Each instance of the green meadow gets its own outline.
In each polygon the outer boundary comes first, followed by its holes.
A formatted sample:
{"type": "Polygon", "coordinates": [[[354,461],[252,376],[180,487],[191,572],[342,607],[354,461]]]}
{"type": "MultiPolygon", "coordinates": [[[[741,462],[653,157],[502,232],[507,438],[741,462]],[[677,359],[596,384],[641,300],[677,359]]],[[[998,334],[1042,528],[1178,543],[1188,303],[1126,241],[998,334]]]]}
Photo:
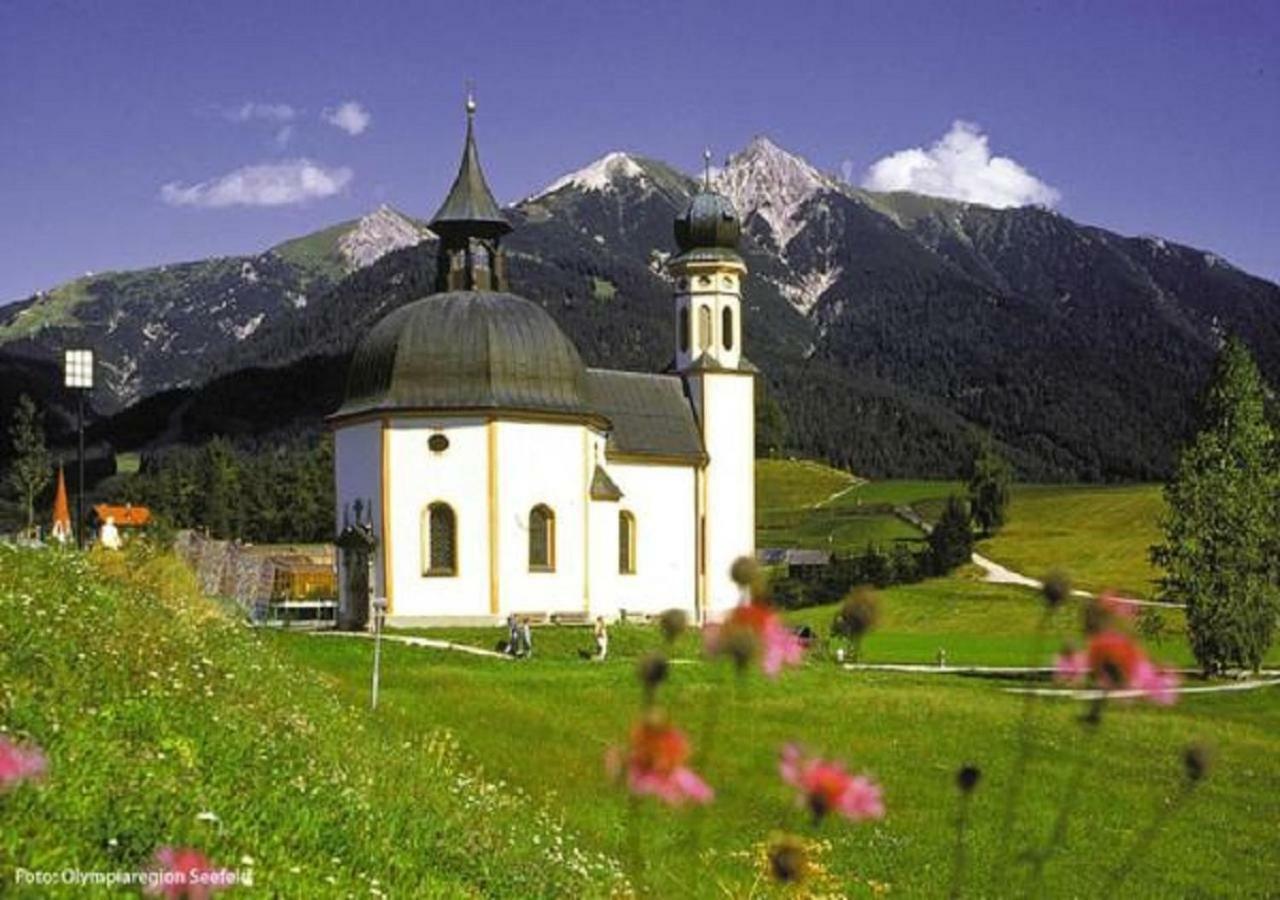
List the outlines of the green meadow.
{"type": "MultiPolygon", "coordinates": [[[[590,629],[550,626],[534,629],[534,658],[520,662],[385,642],[379,708],[368,709],[373,643],[367,639],[251,630],[219,604],[196,594],[191,577],[166,555],[84,556],[0,549],[0,725],[45,747],[51,766],[45,781],[0,795],[0,878],[16,867],[138,867],[163,843],[196,845],[234,869],[250,858],[256,890],[275,896],[943,897],[953,891],[959,766],[977,765],[982,774],[969,806],[962,896],[1273,896],[1280,871],[1280,688],[1189,694],[1169,708],[1111,701],[1097,729],[1083,727],[1079,700],[1012,693],[1023,681],[930,672],[942,650],[949,665],[1042,665],[1080,629],[1074,601],[1046,617],[1035,591],[981,582],[977,569],[881,592],[879,623],[860,648],[862,662],[923,664],[923,672],[850,671],[836,664],[828,636],[834,606],[791,611],[787,619],[819,635],[803,664],[771,679],[704,658],[694,633],[667,646],[652,625],[615,626],[605,662],[585,661],[590,629]],[[631,798],[607,776],[604,760],[640,712],[637,661],[661,648],[673,659],[656,699],[696,746],[692,764],[717,791],[705,809],[671,809],[631,798]],[[779,748],[792,740],[874,776],[882,785],[888,814],[879,822],[810,821],[776,771],[779,748]],[[765,844],[783,830],[808,841],[813,865],[805,884],[773,888],[763,865],[765,844]],[[1214,761],[1208,778],[1188,792],[1180,754],[1191,741],[1208,744],[1214,761]],[[1014,816],[1005,815],[1025,720],[1029,755],[1014,816]],[[1041,881],[1021,853],[1047,847],[1041,881]]],[[[1160,494],[1153,488],[1018,487],[1008,528],[982,551],[1029,574],[1064,567],[1085,584],[1140,590],[1160,494]]],[[[801,546],[825,524],[858,550],[869,534],[915,537],[889,527],[895,505],[930,506],[960,486],[933,482],[864,483],[814,464],[762,464],[758,487],[762,546],[787,535],[801,546]]],[[[1149,651],[1168,664],[1190,663],[1179,612],[1165,611],[1167,635],[1149,651]]],[[[430,636],[491,649],[501,629],[434,629],[430,636]]]]}

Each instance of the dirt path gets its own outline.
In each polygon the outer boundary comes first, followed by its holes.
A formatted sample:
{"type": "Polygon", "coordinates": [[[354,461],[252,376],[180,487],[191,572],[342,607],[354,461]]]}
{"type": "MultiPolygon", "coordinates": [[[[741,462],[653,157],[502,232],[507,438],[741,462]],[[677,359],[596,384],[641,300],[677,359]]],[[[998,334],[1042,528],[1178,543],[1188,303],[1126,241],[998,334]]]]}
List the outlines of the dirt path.
{"type": "MultiPolygon", "coordinates": [[[[1039,580],[1008,568],[974,551],[970,560],[983,570],[983,581],[987,583],[1015,585],[1041,591],[1044,584],[1039,580]]],[[[928,523],[910,506],[897,506],[894,511],[897,516],[920,530],[928,536],[933,527],[928,523]]],[[[1119,602],[1132,605],[1180,609],[1184,608],[1182,604],[1118,596],[1114,598],[1119,602]]],[[[1072,596],[1088,598],[1096,595],[1082,590],[1072,590],[1072,596]]]]}
{"type": "MultiPolygon", "coordinates": [[[[463,644],[417,636],[391,634],[384,632],[382,640],[416,647],[459,652],[472,655],[505,660],[515,659],[510,655],[463,644]]],[[[372,640],[374,636],[367,632],[348,632],[331,630],[307,632],[314,636],[359,638],[372,640]]]]}

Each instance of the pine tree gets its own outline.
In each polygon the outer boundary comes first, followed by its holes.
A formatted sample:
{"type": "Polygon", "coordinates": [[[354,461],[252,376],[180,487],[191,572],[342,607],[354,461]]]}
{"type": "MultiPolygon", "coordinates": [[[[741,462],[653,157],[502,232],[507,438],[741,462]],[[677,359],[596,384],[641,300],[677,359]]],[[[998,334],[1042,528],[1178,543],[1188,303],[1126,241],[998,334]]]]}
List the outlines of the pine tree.
{"type": "Polygon", "coordinates": [[[1005,523],[1005,512],[1010,496],[1011,470],[1007,462],[997,454],[989,438],[984,442],[973,461],[968,481],[968,497],[972,518],[985,536],[991,535],[1005,523]]]}
{"type": "Polygon", "coordinates": [[[27,517],[27,531],[34,534],[34,511],[35,499],[49,483],[52,477],[52,461],[46,445],[40,413],[29,395],[23,394],[19,399],[9,431],[13,449],[13,460],[8,477],[10,483],[24,501],[27,517]]]}
{"type": "Polygon", "coordinates": [[[928,539],[935,574],[944,574],[970,561],[974,542],[969,513],[963,501],[952,494],[948,499],[941,516],[930,533],[928,539]]]}
{"type": "Polygon", "coordinates": [[[1270,645],[1280,605],[1280,574],[1275,554],[1280,545],[1280,453],[1276,433],[1265,415],[1266,390],[1259,371],[1243,342],[1233,338],[1224,346],[1203,399],[1199,433],[1181,455],[1173,480],[1164,488],[1168,512],[1163,524],[1165,540],[1152,550],[1152,559],[1166,571],[1161,581],[1161,599],[1186,604],[1188,633],[1194,654],[1207,674],[1234,665],[1257,669],[1270,645]]]}

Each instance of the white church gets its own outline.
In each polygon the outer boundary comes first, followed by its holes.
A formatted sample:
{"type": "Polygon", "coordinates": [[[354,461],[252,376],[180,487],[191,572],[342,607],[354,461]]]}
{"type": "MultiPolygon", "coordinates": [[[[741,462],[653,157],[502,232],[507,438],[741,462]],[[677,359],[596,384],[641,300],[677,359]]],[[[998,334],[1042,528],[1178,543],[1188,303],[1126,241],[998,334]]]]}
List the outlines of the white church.
{"type": "Polygon", "coordinates": [[[458,175],[430,226],[439,239],[437,293],[400,307],[378,322],[361,340],[352,359],[344,403],[333,417],[338,529],[349,526],[353,507],[371,538],[370,590],[387,601],[387,625],[493,624],[512,614],[580,619],[684,609],[698,622],[717,617],[740,601],[728,572],[736,557],[754,555],[754,369],[742,354],[741,286],[746,267],[737,251],[740,225],[730,201],[704,187],[674,224],[678,254],[671,259],[674,361],[668,374],[587,368],[573,343],[542,307],[509,291],[501,239],[511,230],[482,174],[473,132],[475,105],[468,99],[466,142],[458,175]]]}

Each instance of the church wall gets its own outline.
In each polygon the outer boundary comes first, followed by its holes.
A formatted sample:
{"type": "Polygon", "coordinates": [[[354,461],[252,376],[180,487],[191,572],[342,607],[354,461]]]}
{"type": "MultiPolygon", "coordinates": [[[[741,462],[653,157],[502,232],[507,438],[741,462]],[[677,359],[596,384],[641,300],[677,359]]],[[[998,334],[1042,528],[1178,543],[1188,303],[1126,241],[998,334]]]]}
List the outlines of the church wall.
{"type": "Polygon", "coordinates": [[[708,614],[713,617],[730,609],[739,602],[740,592],[728,575],[733,561],[740,556],[754,557],[755,548],[754,479],[754,379],[747,374],[708,374],[690,377],[691,390],[699,416],[706,449],[710,459],[705,471],[706,488],[706,602],[708,614]]]}
{"type": "Polygon", "coordinates": [[[592,587],[592,611],[613,618],[619,609],[652,613],[679,607],[693,615],[695,608],[696,546],[694,483],[695,467],[615,462],[606,462],[607,472],[625,495],[617,502],[592,502],[597,538],[593,537],[593,572],[598,580],[592,587]],[[628,575],[619,573],[619,512],[631,511],[636,521],[636,572],[628,575]]]}
{"type": "Polygon", "coordinates": [[[409,417],[391,420],[388,435],[388,493],[392,587],[390,616],[410,625],[413,618],[489,617],[488,466],[487,424],[479,417],[409,417]],[[422,516],[429,503],[445,502],[455,511],[457,570],[452,576],[424,576],[422,548],[422,516]],[[450,445],[438,453],[428,448],[428,439],[435,434],[445,435],[450,445]]]}
{"type": "MultiPolygon", "coordinates": [[[[335,535],[344,528],[344,512],[355,518],[354,505],[357,499],[365,505],[362,520],[366,515],[371,519],[374,532],[380,543],[382,538],[382,500],[381,481],[382,461],[381,422],[374,421],[335,429],[334,437],[335,495],[336,502],[335,535]]],[[[375,556],[374,593],[379,596],[385,596],[385,591],[380,552],[375,556]]],[[[339,584],[345,583],[345,572],[339,571],[339,584]]],[[[341,553],[338,564],[341,570],[341,553]]]]}
{"type": "Polygon", "coordinates": [[[499,536],[499,591],[502,616],[510,612],[581,612],[587,610],[587,492],[592,471],[589,431],[581,424],[505,421],[497,423],[498,482],[496,495],[499,536]],[[550,571],[531,571],[529,563],[529,524],[531,509],[542,503],[554,512],[554,568],[550,571]]]}

